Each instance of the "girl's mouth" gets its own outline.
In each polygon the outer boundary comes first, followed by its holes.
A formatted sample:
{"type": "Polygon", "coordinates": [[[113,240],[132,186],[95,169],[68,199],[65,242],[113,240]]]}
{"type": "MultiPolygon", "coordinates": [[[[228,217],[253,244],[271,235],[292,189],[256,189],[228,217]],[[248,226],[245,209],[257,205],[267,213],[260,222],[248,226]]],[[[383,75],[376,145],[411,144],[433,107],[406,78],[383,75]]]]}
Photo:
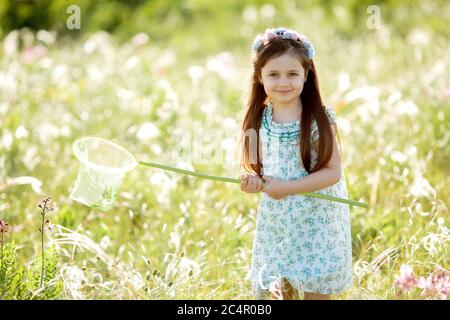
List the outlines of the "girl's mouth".
{"type": "Polygon", "coordinates": [[[283,94],[291,92],[293,90],[289,90],[287,91],[277,91],[278,93],[282,93],[283,94]]]}

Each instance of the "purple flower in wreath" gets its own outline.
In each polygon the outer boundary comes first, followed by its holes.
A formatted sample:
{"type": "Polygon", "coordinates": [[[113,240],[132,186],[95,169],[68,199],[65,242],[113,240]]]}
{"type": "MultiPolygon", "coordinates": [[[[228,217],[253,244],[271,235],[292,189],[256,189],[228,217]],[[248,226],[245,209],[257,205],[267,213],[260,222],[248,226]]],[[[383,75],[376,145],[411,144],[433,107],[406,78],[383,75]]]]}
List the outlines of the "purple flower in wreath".
{"type": "Polygon", "coordinates": [[[252,51],[255,52],[257,51],[259,47],[263,44],[263,37],[260,35],[258,35],[254,40],[252,47],[252,51]]]}
{"type": "Polygon", "coordinates": [[[309,59],[312,59],[314,57],[315,53],[314,49],[311,43],[307,40],[303,40],[302,42],[307,50],[307,54],[309,59]]]}
{"type": "Polygon", "coordinates": [[[281,27],[277,28],[273,31],[276,33],[276,34],[281,36],[282,35],[287,31],[289,31],[285,28],[281,27]]]}
{"type": "Polygon", "coordinates": [[[255,57],[257,52],[262,45],[266,45],[273,39],[277,37],[288,40],[292,40],[301,42],[304,46],[307,51],[307,55],[309,59],[313,59],[315,52],[311,42],[307,38],[306,36],[299,34],[296,30],[291,30],[281,27],[274,29],[266,29],[264,35],[257,35],[254,40],[252,46],[252,52],[253,58],[255,57]]]}
{"type": "Polygon", "coordinates": [[[299,39],[293,32],[287,31],[285,32],[280,36],[284,39],[291,40],[299,40],[299,39]]]}
{"type": "Polygon", "coordinates": [[[278,36],[276,32],[275,33],[272,29],[268,29],[265,31],[264,38],[264,43],[265,45],[271,40],[277,37],[278,36]]]}

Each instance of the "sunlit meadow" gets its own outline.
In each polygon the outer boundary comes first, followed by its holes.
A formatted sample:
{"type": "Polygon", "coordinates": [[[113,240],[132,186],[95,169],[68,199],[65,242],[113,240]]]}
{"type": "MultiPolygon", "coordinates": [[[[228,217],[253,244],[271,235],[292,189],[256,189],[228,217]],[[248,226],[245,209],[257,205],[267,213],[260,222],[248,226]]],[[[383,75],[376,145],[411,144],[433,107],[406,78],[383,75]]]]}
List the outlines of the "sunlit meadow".
{"type": "MultiPolygon", "coordinates": [[[[51,226],[45,233],[45,248],[54,248],[59,255],[53,278],[45,284],[63,283],[60,293],[49,298],[76,299],[252,299],[249,275],[253,234],[259,196],[242,193],[237,185],[210,181],[151,168],[139,167],[127,174],[114,208],[104,213],[68,199],[76,176],[79,164],[72,152],[72,142],[83,136],[94,135],[115,141],[127,148],[139,159],[229,177],[238,177],[237,142],[251,73],[250,46],[254,36],[268,27],[283,25],[305,32],[314,44],[323,98],[336,109],[348,191],[351,199],[368,202],[370,209],[351,207],[354,275],[354,287],[332,299],[448,299],[450,258],[449,252],[450,146],[450,78],[449,37],[418,26],[400,37],[391,26],[383,24],[362,36],[346,37],[334,35],[333,23],[339,23],[339,9],[335,21],[329,21],[317,10],[305,11],[286,5],[284,12],[267,4],[261,7],[249,6],[241,13],[240,25],[232,25],[241,40],[233,46],[228,43],[211,54],[202,52],[202,42],[196,44],[193,30],[184,34],[186,41],[156,42],[146,33],[139,33],[126,41],[119,41],[111,34],[101,31],[90,33],[75,41],[60,39],[57,33],[43,30],[35,32],[25,29],[9,32],[0,42],[0,213],[3,245],[15,245],[16,262],[28,268],[41,254],[40,212],[38,205],[43,198],[50,197],[57,208],[46,216],[51,226]],[[205,157],[197,156],[201,149],[205,157]]],[[[222,29],[202,30],[220,38],[222,29]]]]}

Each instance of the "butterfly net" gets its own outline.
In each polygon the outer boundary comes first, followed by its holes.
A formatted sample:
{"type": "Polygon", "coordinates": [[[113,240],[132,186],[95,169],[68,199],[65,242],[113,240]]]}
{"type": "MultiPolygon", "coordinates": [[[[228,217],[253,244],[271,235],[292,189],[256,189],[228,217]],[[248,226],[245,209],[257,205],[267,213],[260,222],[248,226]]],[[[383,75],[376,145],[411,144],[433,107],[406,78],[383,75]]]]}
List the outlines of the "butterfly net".
{"type": "Polygon", "coordinates": [[[80,162],[79,168],[76,180],[71,191],[70,198],[91,207],[97,208],[103,211],[107,211],[114,205],[118,189],[122,183],[125,173],[135,168],[137,164],[137,162],[133,155],[124,148],[117,144],[106,140],[94,137],[85,137],[75,141],[73,145],[73,150],[75,155],[80,162]]]}

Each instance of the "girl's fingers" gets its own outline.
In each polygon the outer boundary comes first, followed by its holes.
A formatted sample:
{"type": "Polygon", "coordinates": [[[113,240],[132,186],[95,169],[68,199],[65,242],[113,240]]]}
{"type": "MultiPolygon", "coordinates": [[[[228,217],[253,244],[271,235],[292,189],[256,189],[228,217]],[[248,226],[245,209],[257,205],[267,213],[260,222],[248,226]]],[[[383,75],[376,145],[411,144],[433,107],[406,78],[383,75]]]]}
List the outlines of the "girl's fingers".
{"type": "Polygon", "coordinates": [[[240,185],[241,186],[241,190],[248,192],[257,192],[261,191],[264,187],[265,186],[265,182],[263,180],[260,176],[246,175],[242,175],[240,176],[241,180],[240,185]]]}
{"type": "Polygon", "coordinates": [[[255,179],[253,179],[253,190],[256,191],[258,187],[258,181],[255,179]]]}
{"type": "Polygon", "coordinates": [[[248,176],[249,175],[242,175],[244,176],[240,176],[242,177],[241,184],[241,188],[243,191],[247,191],[246,188],[247,190],[248,176]]]}
{"type": "Polygon", "coordinates": [[[257,187],[257,191],[261,191],[261,190],[263,186],[263,182],[261,178],[260,178],[256,181],[258,182],[257,187]]]}
{"type": "Polygon", "coordinates": [[[254,182],[255,193],[256,191],[257,193],[260,189],[260,181],[259,177],[255,177],[254,182]]]}
{"type": "Polygon", "coordinates": [[[250,193],[253,189],[253,180],[251,176],[249,176],[247,180],[247,184],[246,186],[249,192],[250,190],[250,193]]]}
{"type": "Polygon", "coordinates": [[[253,191],[255,190],[255,180],[256,179],[252,178],[250,179],[249,180],[249,189],[253,191]]]}
{"type": "Polygon", "coordinates": [[[257,182],[256,187],[258,191],[261,190],[262,184],[262,180],[261,179],[257,179],[257,182]]]}

